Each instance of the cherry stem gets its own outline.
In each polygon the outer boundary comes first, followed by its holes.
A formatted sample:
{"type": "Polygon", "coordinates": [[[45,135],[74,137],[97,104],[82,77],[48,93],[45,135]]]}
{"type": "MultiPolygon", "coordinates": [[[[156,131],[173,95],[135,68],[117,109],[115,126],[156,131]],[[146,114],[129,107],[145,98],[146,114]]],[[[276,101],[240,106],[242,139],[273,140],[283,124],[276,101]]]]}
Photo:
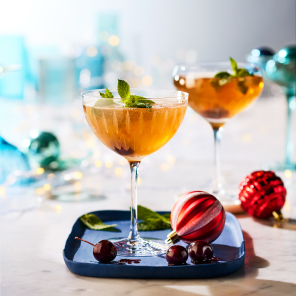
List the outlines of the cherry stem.
{"type": "Polygon", "coordinates": [[[81,241],[85,242],[93,246],[95,246],[95,245],[87,241],[77,237],[74,238],[77,239],[81,241]]]}

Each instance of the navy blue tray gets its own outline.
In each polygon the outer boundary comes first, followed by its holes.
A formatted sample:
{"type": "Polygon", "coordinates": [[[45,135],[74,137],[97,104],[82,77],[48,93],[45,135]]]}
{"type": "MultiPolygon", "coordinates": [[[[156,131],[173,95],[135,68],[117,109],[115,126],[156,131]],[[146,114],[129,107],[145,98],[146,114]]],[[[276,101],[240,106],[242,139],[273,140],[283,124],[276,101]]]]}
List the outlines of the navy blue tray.
{"type": "MultiPolygon", "coordinates": [[[[95,244],[101,240],[116,237],[128,237],[130,221],[130,211],[108,211],[97,211],[91,213],[97,215],[101,220],[110,224],[116,223],[121,232],[97,231],[89,229],[78,219],[75,223],[67,240],[63,254],[64,260],[69,270],[76,274],[94,277],[123,278],[140,278],[144,279],[159,278],[184,279],[195,278],[210,278],[224,276],[234,272],[240,268],[244,262],[245,254],[245,246],[244,239],[240,225],[234,215],[226,212],[226,222],[224,230],[218,239],[212,243],[214,250],[214,256],[220,258],[220,261],[207,264],[193,265],[188,258],[187,263],[191,265],[172,266],[168,266],[164,255],[152,257],[137,257],[141,260],[140,264],[122,265],[117,264],[117,260],[130,257],[116,257],[114,262],[103,264],[96,261],[93,256],[93,248],[91,245],[75,240],[75,236],[85,239],[95,244]]],[[[171,230],[149,231],[140,232],[141,237],[150,237],[164,239],[171,230]]],[[[180,245],[187,246],[182,241],[180,245]]],[[[165,212],[158,212],[161,214],[167,213],[165,212]]]]}

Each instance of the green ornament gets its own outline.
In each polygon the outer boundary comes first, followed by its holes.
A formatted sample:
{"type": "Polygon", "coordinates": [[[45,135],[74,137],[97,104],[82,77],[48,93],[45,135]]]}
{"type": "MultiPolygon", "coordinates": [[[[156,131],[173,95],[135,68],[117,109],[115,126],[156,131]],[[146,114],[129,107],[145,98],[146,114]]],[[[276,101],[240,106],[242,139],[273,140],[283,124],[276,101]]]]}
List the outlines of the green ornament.
{"type": "Polygon", "coordinates": [[[29,147],[28,148],[28,154],[33,161],[38,163],[39,165],[45,169],[52,169],[51,165],[52,163],[57,161],[60,154],[60,147],[59,142],[56,136],[51,133],[47,132],[39,132],[37,136],[34,135],[34,138],[31,138],[29,147]]]}

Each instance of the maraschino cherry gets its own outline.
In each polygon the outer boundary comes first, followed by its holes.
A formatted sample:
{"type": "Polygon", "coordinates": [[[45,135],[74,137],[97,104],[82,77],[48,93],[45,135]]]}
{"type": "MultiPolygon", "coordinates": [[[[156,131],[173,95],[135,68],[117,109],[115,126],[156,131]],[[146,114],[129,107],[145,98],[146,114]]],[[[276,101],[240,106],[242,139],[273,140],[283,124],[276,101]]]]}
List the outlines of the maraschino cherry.
{"type": "Polygon", "coordinates": [[[174,265],[178,265],[185,264],[188,258],[188,253],[186,249],[182,246],[180,245],[172,245],[168,250],[166,254],[166,259],[168,263],[174,265]]]}
{"type": "Polygon", "coordinates": [[[194,242],[189,245],[188,252],[190,257],[194,263],[203,262],[211,260],[213,257],[213,249],[211,245],[204,241],[200,240],[194,242]]]}
{"type": "Polygon", "coordinates": [[[117,250],[113,243],[107,240],[102,240],[95,245],[85,240],[76,237],[74,238],[84,242],[85,242],[93,246],[94,246],[93,251],[93,255],[95,258],[95,259],[101,263],[108,263],[115,259],[115,258],[117,255],[117,250]]]}

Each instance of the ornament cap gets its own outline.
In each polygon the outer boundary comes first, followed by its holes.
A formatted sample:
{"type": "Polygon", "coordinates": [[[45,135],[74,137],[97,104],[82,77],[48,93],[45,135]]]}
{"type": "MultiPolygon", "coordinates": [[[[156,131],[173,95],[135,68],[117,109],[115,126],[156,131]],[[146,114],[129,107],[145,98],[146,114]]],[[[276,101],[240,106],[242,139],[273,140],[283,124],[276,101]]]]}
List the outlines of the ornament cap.
{"type": "Polygon", "coordinates": [[[165,242],[167,244],[174,244],[180,241],[180,239],[176,232],[174,230],[168,234],[167,237],[167,238],[165,242]]]}
{"type": "Polygon", "coordinates": [[[273,216],[276,221],[283,222],[284,220],[283,213],[282,215],[281,211],[277,210],[278,211],[273,211],[272,214],[273,216]]]}

